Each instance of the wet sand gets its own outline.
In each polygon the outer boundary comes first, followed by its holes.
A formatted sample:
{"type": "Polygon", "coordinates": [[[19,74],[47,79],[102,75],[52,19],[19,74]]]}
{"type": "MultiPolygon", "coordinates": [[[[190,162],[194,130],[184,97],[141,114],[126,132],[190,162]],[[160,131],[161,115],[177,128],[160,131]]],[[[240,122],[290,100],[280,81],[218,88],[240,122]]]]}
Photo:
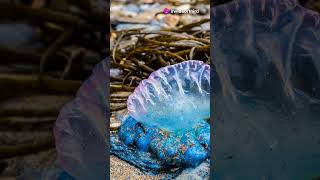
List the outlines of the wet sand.
{"type": "Polygon", "coordinates": [[[151,176],[144,173],[140,170],[139,169],[116,157],[111,155],[110,158],[110,179],[113,180],[133,180],[137,179],[142,180],[159,180],[164,178],[164,176],[160,175],[155,176],[151,176]]]}

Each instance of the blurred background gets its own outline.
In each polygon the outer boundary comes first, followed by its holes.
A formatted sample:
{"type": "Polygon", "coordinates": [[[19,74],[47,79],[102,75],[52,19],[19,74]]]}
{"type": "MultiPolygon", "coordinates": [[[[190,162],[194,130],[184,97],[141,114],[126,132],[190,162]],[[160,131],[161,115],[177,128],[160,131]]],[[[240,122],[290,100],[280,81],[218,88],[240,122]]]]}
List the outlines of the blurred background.
{"type": "Polygon", "coordinates": [[[44,172],[53,169],[58,166],[56,158],[52,128],[61,107],[68,101],[73,98],[82,81],[86,79],[95,65],[107,56],[109,43],[107,43],[109,12],[107,1],[103,0],[0,0],[0,7],[0,135],[0,178],[14,179],[20,175],[44,172]]]}
{"type": "MultiPolygon", "coordinates": [[[[296,0],[300,2],[300,4],[310,9],[311,9],[315,10],[319,12],[320,10],[320,1],[318,0],[296,0]]],[[[212,4],[213,5],[215,6],[218,5],[226,3],[231,1],[233,0],[214,0],[212,4]]]]}

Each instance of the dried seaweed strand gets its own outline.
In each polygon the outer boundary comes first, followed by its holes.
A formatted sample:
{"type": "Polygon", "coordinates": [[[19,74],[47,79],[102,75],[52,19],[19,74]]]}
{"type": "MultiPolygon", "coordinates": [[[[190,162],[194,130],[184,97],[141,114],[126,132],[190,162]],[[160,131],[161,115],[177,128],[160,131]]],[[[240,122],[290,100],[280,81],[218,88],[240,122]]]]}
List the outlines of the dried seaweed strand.
{"type": "Polygon", "coordinates": [[[116,42],[114,48],[113,46],[112,57],[115,64],[116,62],[116,57],[115,59],[116,55],[116,51],[118,47],[120,42],[124,36],[124,33],[121,33],[120,37],[118,38],[116,42]]]}
{"type": "Polygon", "coordinates": [[[122,83],[123,84],[125,84],[125,82],[128,78],[134,71],[131,71],[123,78],[122,83]]]}
{"type": "MultiPolygon", "coordinates": [[[[205,51],[209,51],[210,49],[211,48],[207,45],[203,46],[199,46],[195,48],[195,51],[201,52],[205,51]]],[[[189,54],[191,50],[192,49],[187,49],[189,50],[185,50],[177,52],[176,54],[182,56],[186,54],[189,54]]]]}
{"type": "Polygon", "coordinates": [[[127,105],[123,105],[121,106],[112,107],[112,105],[110,109],[112,111],[117,111],[122,110],[127,108],[127,105]]]}
{"type": "Polygon", "coordinates": [[[169,47],[173,47],[188,48],[192,48],[193,46],[194,45],[182,44],[178,44],[172,43],[162,42],[154,40],[146,39],[144,39],[142,40],[148,43],[159,45],[169,47]]]}
{"type": "Polygon", "coordinates": [[[210,22],[210,19],[204,19],[200,20],[200,21],[189,24],[186,25],[180,28],[179,30],[184,30],[185,31],[193,28],[194,27],[200,26],[200,25],[205,23],[210,22]]]}
{"type": "Polygon", "coordinates": [[[124,91],[129,91],[130,92],[134,90],[136,88],[134,87],[127,86],[125,85],[121,85],[111,84],[110,86],[110,90],[111,92],[124,91]]]}
{"type": "Polygon", "coordinates": [[[141,63],[138,59],[134,58],[131,58],[132,61],[139,67],[146,72],[151,73],[154,71],[156,71],[150,67],[146,65],[141,63]]]}

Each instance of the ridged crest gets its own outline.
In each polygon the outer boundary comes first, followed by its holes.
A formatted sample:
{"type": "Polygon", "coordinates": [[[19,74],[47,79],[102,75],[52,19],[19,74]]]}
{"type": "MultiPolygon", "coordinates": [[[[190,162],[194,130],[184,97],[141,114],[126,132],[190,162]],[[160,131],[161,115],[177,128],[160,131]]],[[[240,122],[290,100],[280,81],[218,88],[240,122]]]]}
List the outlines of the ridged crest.
{"type": "Polygon", "coordinates": [[[127,103],[129,114],[138,121],[149,125],[153,125],[170,130],[187,129],[192,127],[198,121],[210,116],[210,67],[201,61],[190,60],[178,64],[167,66],[156,71],[151,74],[148,79],[143,80],[128,99],[127,103]]]}

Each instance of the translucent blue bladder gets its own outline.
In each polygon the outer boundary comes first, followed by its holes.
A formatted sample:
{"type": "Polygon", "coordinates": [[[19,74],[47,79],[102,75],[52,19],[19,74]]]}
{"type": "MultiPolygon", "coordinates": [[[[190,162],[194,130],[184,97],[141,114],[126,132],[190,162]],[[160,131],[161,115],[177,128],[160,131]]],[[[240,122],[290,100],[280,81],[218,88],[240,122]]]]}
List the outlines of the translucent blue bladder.
{"type": "Polygon", "coordinates": [[[139,122],[152,126],[156,126],[169,131],[187,131],[194,127],[198,123],[210,117],[210,67],[201,61],[190,60],[184,62],[159,69],[151,74],[148,79],[143,80],[128,99],[127,103],[130,116],[131,116],[139,122]]]}

